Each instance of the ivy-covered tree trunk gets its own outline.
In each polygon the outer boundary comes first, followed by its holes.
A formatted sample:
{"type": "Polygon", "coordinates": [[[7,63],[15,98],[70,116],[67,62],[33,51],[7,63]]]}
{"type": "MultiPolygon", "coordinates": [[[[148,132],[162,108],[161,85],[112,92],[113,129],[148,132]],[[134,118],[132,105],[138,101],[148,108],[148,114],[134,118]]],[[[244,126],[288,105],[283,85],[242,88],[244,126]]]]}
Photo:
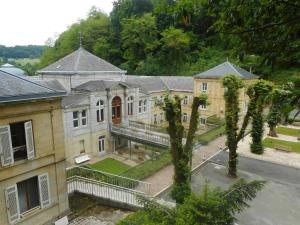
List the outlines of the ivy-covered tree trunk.
{"type": "Polygon", "coordinates": [[[183,203],[184,199],[191,194],[190,181],[191,171],[190,164],[192,156],[192,152],[193,142],[197,128],[198,124],[198,109],[201,102],[207,103],[206,102],[207,97],[195,97],[193,101],[192,107],[192,111],[191,115],[190,124],[187,137],[186,143],[184,146],[182,143],[184,128],[182,124],[181,99],[177,96],[173,99],[167,96],[164,100],[162,107],[164,110],[166,115],[166,119],[169,125],[167,129],[170,137],[172,159],[174,167],[174,185],[171,194],[177,203],[183,203]]]}

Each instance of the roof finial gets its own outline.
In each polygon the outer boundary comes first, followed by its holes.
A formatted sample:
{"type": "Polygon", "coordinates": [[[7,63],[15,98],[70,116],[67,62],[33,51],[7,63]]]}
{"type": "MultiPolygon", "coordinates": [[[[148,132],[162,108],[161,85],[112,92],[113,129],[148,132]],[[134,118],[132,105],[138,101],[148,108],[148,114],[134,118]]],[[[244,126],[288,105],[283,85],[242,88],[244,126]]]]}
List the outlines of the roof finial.
{"type": "Polygon", "coordinates": [[[229,62],[228,57],[226,57],[226,61],[229,62]]]}
{"type": "Polygon", "coordinates": [[[81,48],[82,46],[82,40],[83,36],[82,38],[82,34],[83,33],[79,32],[80,46],[81,48]]]}

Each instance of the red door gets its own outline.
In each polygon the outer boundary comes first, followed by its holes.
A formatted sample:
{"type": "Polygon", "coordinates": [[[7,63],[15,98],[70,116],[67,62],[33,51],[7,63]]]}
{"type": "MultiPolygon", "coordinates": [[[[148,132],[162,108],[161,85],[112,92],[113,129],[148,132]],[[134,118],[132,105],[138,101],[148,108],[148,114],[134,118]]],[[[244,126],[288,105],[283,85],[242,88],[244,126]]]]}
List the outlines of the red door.
{"type": "Polygon", "coordinates": [[[113,98],[112,103],[112,120],[113,124],[120,124],[121,122],[121,98],[117,96],[113,98]]]}

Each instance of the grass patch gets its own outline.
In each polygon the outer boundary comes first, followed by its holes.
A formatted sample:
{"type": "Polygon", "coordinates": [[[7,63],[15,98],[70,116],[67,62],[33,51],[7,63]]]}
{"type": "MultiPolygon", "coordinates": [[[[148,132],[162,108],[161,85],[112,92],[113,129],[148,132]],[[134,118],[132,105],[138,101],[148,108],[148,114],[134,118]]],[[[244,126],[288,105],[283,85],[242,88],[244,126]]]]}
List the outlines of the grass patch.
{"type": "Polygon", "coordinates": [[[119,174],[131,168],[130,166],[126,164],[111,158],[108,158],[94,164],[87,165],[93,169],[98,170],[109,173],[115,174],[119,174]]]}
{"type": "Polygon", "coordinates": [[[277,133],[290,136],[299,137],[300,135],[300,130],[298,129],[291,128],[281,127],[277,127],[276,130],[277,133]]]}
{"type": "Polygon", "coordinates": [[[218,127],[211,130],[207,132],[197,136],[197,141],[204,145],[206,145],[211,141],[224,134],[225,132],[225,125],[218,127]]]}
{"type": "Polygon", "coordinates": [[[274,148],[277,146],[275,145],[280,145],[288,147],[292,150],[291,151],[295,152],[300,153],[300,143],[298,142],[293,142],[282,140],[275,139],[271,138],[265,138],[263,142],[263,144],[265,147],[274,148]]]}
{"type": "Polygon", "coordinates": [[[142,180],[150,176],[164,167],[170,164],[172,160],[171,156],[172,155],[168,152],[160,155],[158,159],[152,161],[152,160],[145,161],[145,162],[129,169],[119,175],[123,176],[138,180],[142,180]]]}

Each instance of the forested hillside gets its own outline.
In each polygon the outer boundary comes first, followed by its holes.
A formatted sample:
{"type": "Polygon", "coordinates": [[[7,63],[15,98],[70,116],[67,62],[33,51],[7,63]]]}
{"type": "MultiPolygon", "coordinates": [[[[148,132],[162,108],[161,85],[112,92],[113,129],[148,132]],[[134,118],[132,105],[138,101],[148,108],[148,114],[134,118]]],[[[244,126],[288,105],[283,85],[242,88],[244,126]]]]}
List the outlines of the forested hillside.
{"type": "Polygon", "coordinates": [[[229,60],[249,70],[251,68],[254,73],[273,79],[291,79],[299,76],[300,36],[300,2],[283,0],[267,1],[259,1],[251,0],[247,1],[197,0],[119,0],[114,2],[114,8],[109,16],[93,7],[89,13],[87,18],[72,25],[66,31],[62,33],[52,46],[47,47],[41,59],[40,67],[43,67],[79,48],[79,36],[81,32],[83,45],[86,49],[129,72],[128,74],[163,75],[191,75],[209,68],[225,61],[229,60]]]}
{"type": "Polygon", "coordinates": [[[22,46],[7,47],[3,45],[0,45],[0,58],[4,58],[7,59],[11,58],[15,59],[28,58],[32,58],[32,59],[41,57],[42,54],[44,50],[45,46],[34,45],[22,46]]]}

